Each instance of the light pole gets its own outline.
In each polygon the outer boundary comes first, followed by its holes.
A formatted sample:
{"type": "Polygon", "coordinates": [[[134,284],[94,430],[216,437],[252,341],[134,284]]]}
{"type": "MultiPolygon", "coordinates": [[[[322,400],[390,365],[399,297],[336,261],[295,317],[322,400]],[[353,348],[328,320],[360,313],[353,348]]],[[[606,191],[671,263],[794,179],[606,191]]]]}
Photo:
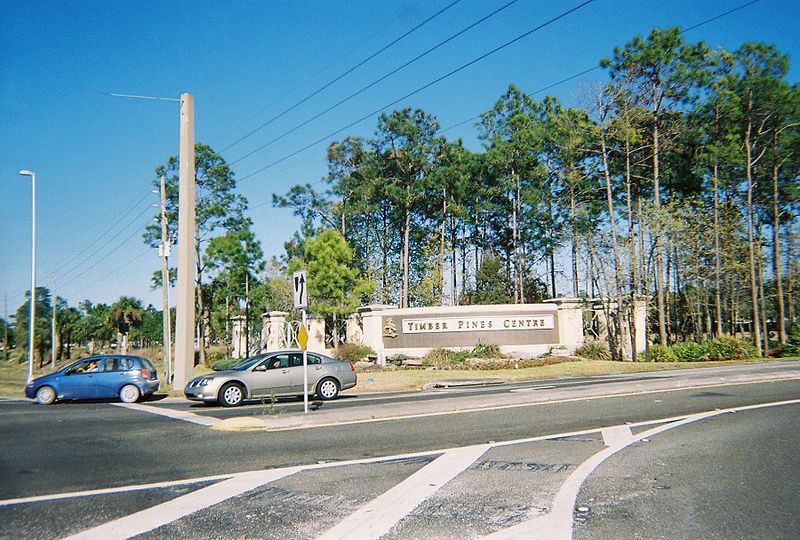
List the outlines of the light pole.
{"type": "Polygon", "coordinates": [[[25,176],[30,176],[32,180],[32,224],[31,257],[31,282],[30,305],[28,372],[27,382],[29,383],[33,378],[33,362],[35,339],[35,316],[36,294],[36,279],[35,275],[36,271],[36,177],[35,173],[27,170],[20,170],[19,174],[25,176]]]}

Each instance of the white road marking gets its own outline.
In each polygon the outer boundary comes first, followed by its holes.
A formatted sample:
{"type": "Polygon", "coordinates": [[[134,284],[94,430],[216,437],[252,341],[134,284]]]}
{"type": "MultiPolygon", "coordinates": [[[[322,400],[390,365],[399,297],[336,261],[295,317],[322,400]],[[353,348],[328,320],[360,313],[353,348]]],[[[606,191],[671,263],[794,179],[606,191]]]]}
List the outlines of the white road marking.
{"type": "Polygon", "coordinates": [[[223,420],[217,418],[198,415],[193,413],[166,408],[152,406],[135,403],[128,404],[126,403],[111,403],[116,406],[163,416],[196,424],[206,426],[212,426],[217,424],[223,420]]]}
{"type": "Polygon", "coordinates": [[[694,414],[651,429],[609,447],[597,453],[584,462],[568,477],[555,496],[551,510],[545,514],[536,516],[531,519],[512,527],[499,531],[483,538],[494,540],[567,540],[573,537],[573,516],[578,493],[586,478],[601,464],[610,457],[635,442],[646,439],[665,431],[701,420],[729,413],[779,406],[800,404],[800,399],[786,401],[716,410],[694,414]]]}
{"type": "Polygon", "coordinates": [[[622,426],[616,426],[602,429],[601,433],[603,437],[604,443],[607,446],[614,446],[631,440],[633,436],[629,426],[624,425],[622,426]]]}
{"type": "Polygon", "coordinates": [[[363,506],[318,538],[318,540],[328,540],[371,539],[378,538],[390,531],[392,527],[443,486],[467,468],[489,449],[493,446],[487,444],[449,451],[421,469],[393,488],[363,506]]]}
{"type": "MultiPolygon", "coordinates": [[[[438,455],[439,458],[378,498],[383,503],[377,506],[374,501],[356,512],[366,519],[370,519],[368,507],[375,505],[382,511],[386,508],[400,517],[381,516],[373,520],[375,524],[392,522],[389,528],[491,448],[507,446],[602,433],[603,429],[589,429],[472,446],[337,462],[313,464],[279,469],[271,469],[174,481],[5,500],[0,502],[3,506],[166,487],[218,480],[225,480],[155,507],[83,532],[70,538],[120,538],[141,533],[130,531],[146,526],[156,528],[267,483],[304,470],[339,467],[348,465],[378,463],[438,455]],[[409,503],[411,508],[394,511],[394,499],[401,499],[403,504],[409,503]]],[[[702,419],[728,413],[786,405],[800,405],[799,399],[761,404],[633,423],[604,429],[622,433],[622,428],[660,426],[620,442],[596,454],[576,469],[559,491],[550,512],[491,535],[492,539],[528,538],[571,538],[573,508],[581,485],[592,471],[607,458],[634,442],[672,428],[702,419]]],[[[359,538],[350,528],[341,538],[359,538]]],[[[344,528],[342,523],[354,521],[351,515],[335,528],[344,528]]]]}
{"type": "Polygon", "coordinates": [[[188,515],[271,482],[298,472],[301,467],[271,470],[241,475],[219,483],[182,496],[167,502],[104,524],[69,537],[68,540],[93,540],[100,538],[107,540],[126,539],[152,530],[188,515]]]}

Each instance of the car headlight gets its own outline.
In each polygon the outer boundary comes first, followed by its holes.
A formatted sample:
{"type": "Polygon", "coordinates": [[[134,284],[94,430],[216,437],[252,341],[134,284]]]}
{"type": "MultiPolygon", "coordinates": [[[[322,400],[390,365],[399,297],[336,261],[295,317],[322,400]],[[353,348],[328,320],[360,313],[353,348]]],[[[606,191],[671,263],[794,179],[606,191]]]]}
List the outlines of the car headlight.
{"type": "Polygon", "coordinates": [[[208,385],[212,380],[213,382],[213,378],[209,378],[207,376],[206,378],[202,378],[199,382],[199,386],[204,386],[208,385]]]}

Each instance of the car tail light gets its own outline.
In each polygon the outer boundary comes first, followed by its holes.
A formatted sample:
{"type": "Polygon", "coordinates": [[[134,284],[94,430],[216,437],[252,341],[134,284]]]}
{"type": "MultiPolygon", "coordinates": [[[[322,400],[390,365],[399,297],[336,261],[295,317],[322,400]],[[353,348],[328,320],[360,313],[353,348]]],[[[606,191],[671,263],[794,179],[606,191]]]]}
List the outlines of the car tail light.
{"type": "Polygon", "coordinates": [[[141,369],[141,373],[142,377],[147,378],[149,377],[149,371],[146,369],[141,369]]]}
{"type": "Polygon", "coordinates": [[[356,370],[354,365],[352,361],[349,361],[350,366],[351,370],[351,371],[355,372],[356,370]]]}

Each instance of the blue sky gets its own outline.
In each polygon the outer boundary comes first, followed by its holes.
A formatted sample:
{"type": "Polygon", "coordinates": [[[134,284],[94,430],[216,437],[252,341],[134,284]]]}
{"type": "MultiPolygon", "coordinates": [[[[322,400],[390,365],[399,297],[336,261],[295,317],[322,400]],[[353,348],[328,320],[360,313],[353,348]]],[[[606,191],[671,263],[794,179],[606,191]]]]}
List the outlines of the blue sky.
{"type": "MultiPolygon", "coordinates": [[[[454,0],[320,1],[51,2],[27,0],[0,4],[0,299],[13,314],[30,284],[31,179],[16,174],[21,168],[37,172],[37,285],[55,288],[73,306],[83,299],[109,303],[126,294],[160,306],[160,292],[150,290],[150,276],[160,265],[157,253],[143,245],[140,229],[153,217],[156,195],[150,193],[155,167],[178,152],[178,104],[108,97],[105,92],[177,98],[181,92],[192,92],[196,108],[196,140],[223,149],[446,6],[454,0]]],[[[272,208],[271,197],[297,183],[316,182],[325,175],[325,141],[268,168],[264,168],[582,2],[519,0],[490,19],[336,109],[248,157],[239,159],[496,9],[510,0],[462,0],[405,39],[280,119],[222,153],[242,181],[238,189],[249,201],[255,230],[268,256],[278,255],[299,223],[288,211],[272,208]]],[[[530,93],[592,67],[636,34],[647,34],[653,26],[691,26],[743,4],[746,0],[598,0],[395,106],[419,107],[437,116],[448,138],[462,137],[469,148],[479,149],[474,122],[461,123],[489,108],[511,82],[530,93]]],[[[796,35],[800,2],[763,0],[686,34],[685,39],[733,49],[749,39],[771,42],[791,57],[789,81],[799,81],[800,43],[796,35]]],[[[582,105],[581,94],[606,73],[597,70],[547,91],[570,105],[582,105]]],[[[335,136],[372,135],[376,124],[374,116],[335,136]]]]}

